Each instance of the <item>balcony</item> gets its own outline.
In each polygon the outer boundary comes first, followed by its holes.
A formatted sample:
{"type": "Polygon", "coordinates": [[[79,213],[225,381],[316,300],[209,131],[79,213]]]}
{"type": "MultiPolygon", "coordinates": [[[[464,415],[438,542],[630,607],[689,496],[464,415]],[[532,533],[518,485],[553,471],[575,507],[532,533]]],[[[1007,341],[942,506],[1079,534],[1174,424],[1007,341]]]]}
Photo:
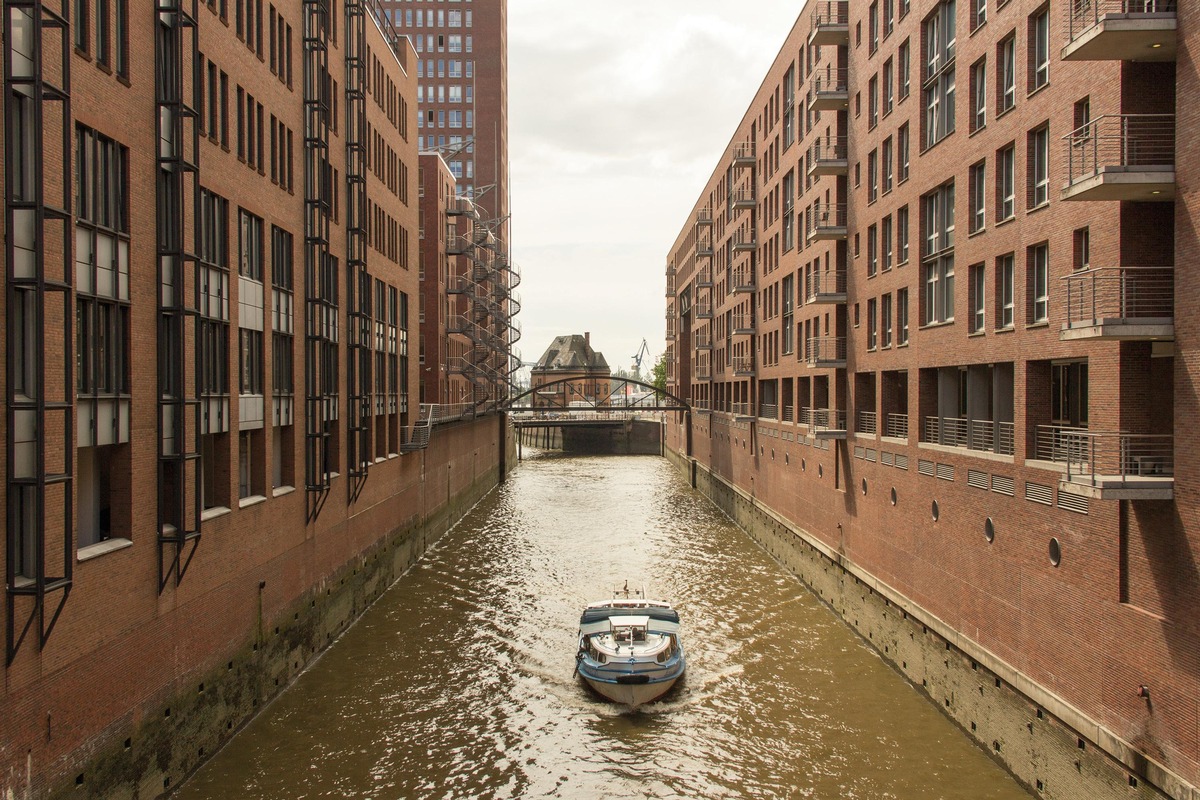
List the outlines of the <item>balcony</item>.
{"type": "Polygon", "coordinates": [[[845,439],[847,435],[847,415],[844,410],[834,409],[802,408],[801,413],[801,423],[808,426],[813,436],[818,439],[845,439]]]}
{"type": "Polygon", "coordinates": [[[1062,191],[1062,200],[1089,200],[1170,201],[1175,199],[1176,189],[1175,164],[1175,140],[1176,122],[1174,114],[1146,114],[1142,115],[1104,115],[1078,128],[1063,139],[1067,149],[1067,185],[1062,191]]]}
{"type": "Polygon", "coordinates": [[[713,254],[713,249],[712,242],[710,237],[697,238],[695,249],[695,255],[698,257],[711,257],[713,254]]]}
{"type": "Polygon", "coordinates": [[[464,255],[474,253],[475,245],[469,237],[460,235],[448,236],[446,247],[447,255],[464,255]]]}
{"type": "Polygon", "coordinates": [[[754,376],[754,361],[752,356],[746,355],[733,355],[731,367],[735,376],[754,376]]]}
{"type": "Polygon", "coordinates": [[[732,316],[732,331],[733,335],[754,335],[756,328],[753,314],[749,312],[735,312],[732,316]]]}
{"type": "Polygon", "coordinates": [[[709,288],[713,286],[712,267],[705,266],[697,270],[695,280],[695,286],[698,288],[709,288]]]}
{"type": "Polygon", "coordinates": [[[816,140],[810,149],[809,156],[808,176],[817,177],[829,175],[836,176],[848,174],[848,144],[847,137],[824,137],[816,140]]]}
{"type": "Polygon", "coordinates": [[[1176,61],[1177,0],[1090,0],[1085,2],[1066,3],[1067,20],[1066,29],[1068,43],[1060,52],[1064,61],[1126,60],[1149,61],[1176,61]]]}
{"type": "Polygon", "coordinates": [[[821,271],[814,271],[806,276],[806,302],[819,304],[840,303],[847,302],[846,280],[847,276],[846,270],[825,270],[821,271]]]}
{"type": "Polygon", "coordinates": [[[846,204],[815,203],[808,217],[806,234],[808,241],[833,240],[846,240],[848,232],[848,217],[846,204]]]}
{"type": "Polygon", "coordinates": [[[756,286],[755,273],[753,267],[748,264],[743,264],[736,267],[733,271],[731,289],[733,293],[741,293],[745,292],[752,293],[756,291],[756,286]]]}
{"type": "Polygon", "coordinates": [[[697,380],[704,381],[712,381],[712,368],[710,363],[706,362],[698,362],[695,367],[694,373],[697,380]]]}
{"type": "Polygon", "coordinates": [[[849,41],[849,0],[822,0],[817,2],[811,18],[812,21],[808,44],[815,46],[828,46],[847,45],[849,41]]]}
{"type": "Polygon", "coordinates": [[[693,307],[694,316],[698,319],[711,319],[713,315],[711,302],[707,300],[696,301],[693,307]]]}
{"type": "Polygon", "coordinates": [[[707,327],[698,329],[693,332],[693,348],[697,350],[706,350],[712,348],[712,338],[711,331],[707,327]]]}
{"type": "Polygon", "coordinates": [[[748,229],[744,228],[739,230],[733,235],[732,245],[734,252],[745,252],[754,251],[757,247],[757,242],[756,235],[753,229],[748,229]]]}
{"type": "Polygon", "coordinates": [[[930,416],[926,418],[925,433],[923,442],[940,446],[987,452],[1010,456],[1014,454],[1014,423],[930,416]]]}
{"type": "Polygon", "coordinates": [[[907,440],[909,428],[908,414],[893,413],[889,413],[885,415],[883,435],[886,438],[902,439],[907,440]]]}
{"type": "Polygon", "coordinates": [[[808,107],[810,111],[835,111],[847,108],[849,99],[848,70],[828,67],[815,72],[809,82],[809,90],[808,107]]]}
{"type": "Polygon", "coordinates": [[[758,417],[762,419],[770,420],[774,421],[779,419],[779,408],[776,403],[760,403],[758,417]]]}
{"type": "Polygon", "coordinates": [[[730,205],[736,209],[754,209],[757,205],[756,195],[753,186],[742,186],[735,190],[730,197],[730,205]]]}
{"type": "Polygon", "coordinates": [[[809,367],[820,368],[846,368],[847,344],[845,337],[813,337],[808,340],[807,347],[807,363],[809,367]]]}
{"type": "Polygon", "coordinates": [[[712,212],[709,207],[705,207],[696,211],[695,218],[695,224],[698,226],[711,226],[713,222],[712,212]]]}
{"type": "Polygon", "coordinates": [[[676,293],[676,279],[675,272],[673,269],[667,272],[666,279],[665,296],[672,299],[676,293]]]}
{"type": "Polygon", "coordinates": [[[739,402],[731,403],[731,410],[734,416],[748,419],[752,418],[751,413],[751,407],[749,403],[739,402]]]}
{"type": "Polygon", "coordinates": [[[1065,277],[1067,320],[1060,334],[1060,340],[1097,339],[1139,341],[1174,340],[1174,270],[1170,268],[1130,268],[1104,268],[1081,271],[1065,277]]]}
{"type": "Polygon", "coordinates": [[[1065,469],[1065,478],[1059,482],[1059,490],[1100,500],[1143,499],[1173,499],[1173,464],[1174,444],[1172,435],[1135,434],[1124,432],[1099,432],[1086,429],[1052,425],[1039,427],[1037,433],[1037,459],[1058,464],[1065,469]]]}
{"type": "Polygon", "coordinates": [[[753,140],[746,140],[735,147],[733,153],[733,162],[734,166],[746,166],[753,167],[756,163],[756,150],[753,140]]]}
{"type": "Polygon", "coordinates": [[[666,327],[665,338],[668,340],[674,340],[676,337],[676,321],[674,317],[669,317],[666,321],[666,327]]]}
{"type": "Polygon", "coordinates": [[[855,429],[856,433],[864,435],[873,436],[878,433],[878,416],[876,412],[870,411],[858,411],[855,429]]]}

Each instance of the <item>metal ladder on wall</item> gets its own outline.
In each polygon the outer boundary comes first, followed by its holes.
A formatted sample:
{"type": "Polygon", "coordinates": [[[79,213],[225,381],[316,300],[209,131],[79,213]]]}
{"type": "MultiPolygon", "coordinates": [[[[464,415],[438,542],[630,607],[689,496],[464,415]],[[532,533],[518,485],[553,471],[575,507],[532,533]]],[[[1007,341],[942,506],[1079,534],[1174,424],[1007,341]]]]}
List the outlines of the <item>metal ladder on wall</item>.
{"type": "Polygon", "coordinates": [[[178,586],[199,545],[202,498],[199,434],[201,426],[201,404],[198,396],[188,396],[188,386],[195,388],[200,371],[199,348],[187,348],[189,323],[195,342],[199,337],[200,268],[195,250],[195,222],[189,231],[188,220],[196,220],[199,203],[199,130],[195,99],[198,93],[198,57],[197,0],[157,0],[155,21],[156,95],[158,134],[158,200],[157,205],[159,301],[159,371],[158,538],[160,594],[172,577],[178,586]]]}
{"type": "Polygon", "coordinates": [[[8,501],[6,579],[6,664],[11,664],[29,633],[36,631],[39,651],[45,645],[67,601],[73,580],[74,544],[73,492],[75,443],[74,320],[71,132],[70,85],[71,34],[65,0],[57,11],[41,0],[4,0],[4,112],[7,119],[5,189],[6,239],[7,393],[6,397],[8,501]],[[46,166],[57,164],[63,169],[59,179],[47,179],[46,166]],[[61,558],[61,573],[49,574],[49,562],[61,558]],[[59,596],[53,611],[48,608],[51,593],[59,596]]]}

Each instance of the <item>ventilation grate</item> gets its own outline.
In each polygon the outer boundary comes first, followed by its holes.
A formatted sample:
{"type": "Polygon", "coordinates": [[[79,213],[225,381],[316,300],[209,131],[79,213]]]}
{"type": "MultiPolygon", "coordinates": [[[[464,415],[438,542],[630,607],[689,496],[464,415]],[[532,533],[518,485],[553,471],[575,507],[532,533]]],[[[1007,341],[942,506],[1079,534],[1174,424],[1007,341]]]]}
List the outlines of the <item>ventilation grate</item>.
{"type": "Polygon", "coordinates": [[[1053,505],[1053,489],[1049,486],[1029,482],[1025,482],[1025,497],[1028,501],[1046,505],[1053,505]]]}
{"type": "Polygon", "coordinates": [[[988,473],[981,471],[972,469],[968,469],[968,474],[967,481],[968,485],[977,488],[982,489],[986,491],[989,487],[989,477],[988,473]]]}
{"type": "Polygon", "coordinates": [[[993,474],[991,480],[991,490],[995,493],[1010,496],[1014,496],[1014,482],[1013,478],[993,474]]]}
{"type": "Polygon", "coordinates": [[[918,459],[918,471],[920,475],[932,476],[935,474],[934,467],[934,462],[923,459],[918,459]]]}

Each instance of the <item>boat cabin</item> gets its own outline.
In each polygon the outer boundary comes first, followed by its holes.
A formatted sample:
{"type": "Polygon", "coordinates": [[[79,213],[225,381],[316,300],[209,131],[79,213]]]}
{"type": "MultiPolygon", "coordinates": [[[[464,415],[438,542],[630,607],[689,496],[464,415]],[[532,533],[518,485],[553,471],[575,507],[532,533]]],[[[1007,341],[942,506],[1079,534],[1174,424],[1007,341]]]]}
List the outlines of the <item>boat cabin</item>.
{"type": "Polygon", "coordinates": [[[610,629],[614,642],[618,645],[628,645],[647,642],[648,616],[619,616],[621,617],[609,617],[610,629]]]}

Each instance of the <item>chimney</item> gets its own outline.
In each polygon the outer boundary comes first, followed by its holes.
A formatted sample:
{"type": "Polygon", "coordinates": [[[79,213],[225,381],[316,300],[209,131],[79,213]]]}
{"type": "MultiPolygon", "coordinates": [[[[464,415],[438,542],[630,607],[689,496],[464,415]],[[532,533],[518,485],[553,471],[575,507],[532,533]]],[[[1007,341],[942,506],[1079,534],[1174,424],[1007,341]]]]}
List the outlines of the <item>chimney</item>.
{"type": "Polygon", "coordinates": [[[590,347],[590,332],[585,332],[584,335],[585,340],[585,344],[589,347],[590,347]]]}

